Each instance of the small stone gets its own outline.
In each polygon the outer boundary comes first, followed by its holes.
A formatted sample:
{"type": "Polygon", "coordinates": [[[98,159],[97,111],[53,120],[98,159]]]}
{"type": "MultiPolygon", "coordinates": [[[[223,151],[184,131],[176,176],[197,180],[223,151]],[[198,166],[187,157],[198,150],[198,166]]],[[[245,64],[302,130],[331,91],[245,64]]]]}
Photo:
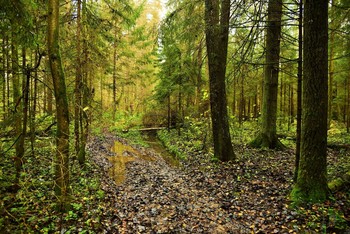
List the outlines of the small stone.
{"type": "Polygon", "coordinates": [[[146,227],[141,225],[138,225],[138,231],[140,232],[144,232],[146,229],[146,227]]]}

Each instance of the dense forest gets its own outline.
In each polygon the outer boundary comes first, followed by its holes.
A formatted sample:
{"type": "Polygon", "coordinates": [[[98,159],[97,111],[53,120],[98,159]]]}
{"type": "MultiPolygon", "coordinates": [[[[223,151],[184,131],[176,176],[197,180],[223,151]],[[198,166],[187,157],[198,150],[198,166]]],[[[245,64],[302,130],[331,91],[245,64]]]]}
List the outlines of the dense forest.
{"type": "Polygon", "coordinates": [[[0,233],[349,233],[350,227],[350,0],[204,0],[0,0],[0,233]]]}

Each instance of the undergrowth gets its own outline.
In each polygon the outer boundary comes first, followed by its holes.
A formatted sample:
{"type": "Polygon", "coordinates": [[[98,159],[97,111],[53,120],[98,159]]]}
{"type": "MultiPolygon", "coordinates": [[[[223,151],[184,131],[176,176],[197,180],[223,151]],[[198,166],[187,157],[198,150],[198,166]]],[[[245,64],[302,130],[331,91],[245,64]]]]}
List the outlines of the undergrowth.
{"type": "Polygon", "coordinates": [[[17,192],[13,189],[14,175],[14,170],[11,159],[12,151],[10,151],[0,159],[1,168],[0,181],[1,194],[0,195],[0,233],[52,233],[56,232],[67,233],[91,233],[99,224],[99,217],[101,213],[98,205],[104,197],[104,193],[100,188],[100,183],[96,167],[88,158],[84,171],[80,168],[77,161],[71,161],[70,166],[71,173],[70,178],[71,186],[70,184],[71,193],[70,197],[71,207],[66,213],[61,213],[56,210],[56,198],[53,189],[54,168],[53,157],[55,150],[53,139],[49,137],[36,139],[36,145],[34,156],[27,152],[22,172],[20,176],[20,187],[17,192]]]}

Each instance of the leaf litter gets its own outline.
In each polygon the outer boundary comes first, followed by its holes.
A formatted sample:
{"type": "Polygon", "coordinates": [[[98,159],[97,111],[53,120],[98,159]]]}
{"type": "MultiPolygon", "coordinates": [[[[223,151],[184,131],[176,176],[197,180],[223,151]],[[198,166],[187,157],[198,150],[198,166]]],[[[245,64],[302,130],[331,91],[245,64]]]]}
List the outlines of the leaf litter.
{"type": "MultiPolygon", "coordinates": [[[[225,163],[212,161],[207,153],[201,152],[189,152],[186,160],[181,161],[181,167],[169,166],[160,155],[150,148],[134,147],[132,155],[126,154],[122,157],[133,157],[133,160],[127,160],[125,172],[125,181],[117,185],[109,172],[113,166],[111,158],[117,156],[110,150],[114,142],[118,141],[125,145],[129,144],[125,140],[111,135],[106,135],[103,140],[95,138],[89,146],[90,152],[94,161],[101,167],[102,187],[105,193],[105,203],[101,207],[103,212],[100,229],[107,233],[113,232],[126,233],[292,233],[309,232],[344,233],[349,230],[350,213],[349,194],[345,192],[334,193],[334,199],[323,204],[310,205],[305,208],[292,208],[288,197],[292,185],[294,154],[292,150],[279,151],[250,149],[243,146],[235,146],[236,153],[239,157],[237,162],[229,162],[225,163]],[[330,210],[335,212],[330,215],[330,210]]],[[[334,152],[330,152],[332,158],[334,152]]]]}

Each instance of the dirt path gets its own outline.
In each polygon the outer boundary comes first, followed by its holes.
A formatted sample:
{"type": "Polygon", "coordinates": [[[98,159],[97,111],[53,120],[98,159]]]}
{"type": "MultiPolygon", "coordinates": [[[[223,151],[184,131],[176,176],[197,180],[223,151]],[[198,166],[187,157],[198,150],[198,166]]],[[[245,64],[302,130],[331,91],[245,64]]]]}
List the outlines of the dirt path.
{"type": "MultiPolygon", "coordinates": [[[[349,230],[349,201],[347,193],[340,193],[334,194],[334,200],[321,204],[311,205],[299,210],[291,209],[288,198],[292,184],[294,157],[294,150],[278,151],[249,149],[243,146],[238,146],[235,150],[240,159],[236,162],[223,163],[211,161],[209,156],[202,153],[188,154],[188,159],[182,163],[181,169],[168,165],[161,156],[151,149],[140,148],[127,150],[119,152],[127,162],[125,167],[126,175],[123,183],[117,184],[115,175],[111,173],[112,163],[116,156],[111,150],[115,140],[127,144],[122,140],[107,134],[102,138],[96,138],[92,140],[88,147],[93,159],[102,170],[98,172],[105,195],[104,202],[98,206],[103,215],[99,223],[95,223],[98,230],[102,230],[106,233],[317,233],[321,232],[334,233],[342,233],[349,230]],[[344,215],[344,219],[336,219],[333,213],[344,215]]],[[[331,162],[336,162],[337,156],[336,152],[330,152],[331,162]]]]}
{"type": "MultiPolygon", "coordinates": [[[[220,202],[210,195],[209,191],[201,189],[197,189],[192,178],[181,169],[168,165],[161,156],[151,149],[140,149],[135,150],[139,153],[131,152],[124,152],[124,157],[134,157],[134,160],[127,163],[125,181],[119,185],[114,185],[113,178],[108,178],[104,183],[104,190],[109,194],[113,194],[115,201],[112,205],[115,212],[115,221],[113,225],[122,233],[169,233],[173,232],[180,233],[238,233],[242,231],[240,226],[232,222],[230,214],[221,208],[220,202]],[[151,158],[155,160],[149,160],[151,158]]],[[[109,151],[112,146],[115,139],[111,137],[107,137],[104,142],[98,142],[94,147],[90,147],[90,152],[94,152],[95,161],[105,169],[105,174],[111,174],[109,168],[113,166],[106,158],[111,157],[115,157],[113,153],[109,151]]]]}

